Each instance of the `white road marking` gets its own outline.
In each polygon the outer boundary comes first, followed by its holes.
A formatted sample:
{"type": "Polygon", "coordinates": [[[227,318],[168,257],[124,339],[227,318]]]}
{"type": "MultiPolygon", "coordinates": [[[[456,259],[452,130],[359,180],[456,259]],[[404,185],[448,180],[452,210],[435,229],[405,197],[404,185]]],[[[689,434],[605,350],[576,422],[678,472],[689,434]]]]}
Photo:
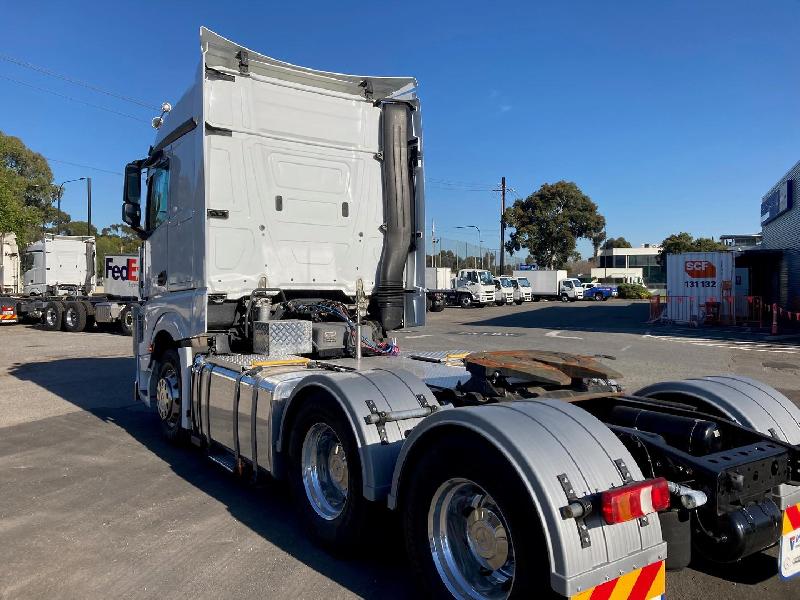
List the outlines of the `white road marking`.
{"type": "Polygon", "coordinates": [[[736,341],[719,339],[696,337],[687,337],[664,335],[652,335],[648,332],[641,337],[670,342],[681,343],[704,347],[719,348],[749,352],[751,351],[793,355],[800,354],[800,347],[785,346],[753,341],[736,341]]]}
{"type": "Polygon", "coordinates": [[[583,340],[583,337],[571,336],[564,336],[560,335],[561,331],[557,330],[555,331],[551,331],[545,334],[547,338],[548,337],[562,339],[583,340]]]}
{"type": "Polygon", "coordinates": [[[621,352],[623,352],[627,350],[631,347],[631,345],[628,345],[624,346],[621,350],[621,352]]]}
{"type": "Polygon", "coordinates": [[[416,339],[429,337],[433,337],[433,334],[421,334],[419,335],[411,335],[405,336],[404,340],[405,339],[416,339]]]}

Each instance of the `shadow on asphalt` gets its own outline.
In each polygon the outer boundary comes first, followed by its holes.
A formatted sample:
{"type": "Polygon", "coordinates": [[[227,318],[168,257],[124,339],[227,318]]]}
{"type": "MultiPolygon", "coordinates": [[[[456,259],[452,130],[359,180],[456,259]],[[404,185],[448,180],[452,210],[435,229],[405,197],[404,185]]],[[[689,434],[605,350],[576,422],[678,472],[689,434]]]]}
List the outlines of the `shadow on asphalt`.
{"type": "MultiPolygon", "coordinates": [[[[761,340],[768,331],[764,329],[756,330],[744,327],[716,326],[693,327],[667,324],[649,323],[649,303],[613,300],[606,302],[581,302],[569,303],[551,302],[522,305],[528,309],[498,314],[494,311],[488,318],[481,319],[480,308],[468,309],[470,320],[465,320],[460,324],[467,326],[502,328],[540,329],[618,333],[664,335],[689,338],[718,338],[735,341],[761,340]]],[[[797,346],[797,340],[777,341],[769,341],[774,345],[797,346]]],[[[466,310],[451,307],[449,310],[466,310]]]]}
{"type": "Polygon", "coordinates": [[[738,584],[751,585],[760,584],[778,575],[778,565],[776,556],[761,552],[735,563],[725,564],[712,563],[701,558],[692,560],[691,567],[708,575],[738,584]]]}
{"type": "Polygon", "coordinates": [[[345,559],[332,556],[313,544],[295,513],[287,485],[264,475],[254,486],[214,466],[205,456],[204,451],[190,446],[175,446],[161,438],[156,412],[133,400],[130,386],[120,386],[120,382],[130,381],[134,369],[132,358],[115,358],[81,358],[15,365],[9,370],[11,375],[21,380],[32,382],[104,421],[114,423],[168,464],[174,473],[224,505],[233,517],[269,542],[321,574],[363,598],[398,599],[418,596],[419,592],[408,578],[398,581],[398,573],[408,573],[407,559],[403,551],[402,534],[398,517],[386,509],[379,511],[372,530],[355,557],[345,559]],[[95,379],[90,391],[86,383],[89,373],[95,379]],[[87,375],[76,382],[75,373],[87,375]],[[392,582],[388,587],[377,582],[392,582]]]}

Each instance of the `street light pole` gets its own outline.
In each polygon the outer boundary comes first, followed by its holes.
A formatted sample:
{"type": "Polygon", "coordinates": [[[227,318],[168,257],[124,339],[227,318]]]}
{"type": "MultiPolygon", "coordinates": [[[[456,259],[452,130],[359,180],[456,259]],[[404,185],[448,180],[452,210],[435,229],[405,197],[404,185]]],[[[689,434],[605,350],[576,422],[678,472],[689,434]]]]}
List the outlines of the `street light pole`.
{"type": "Polygon", "coordinates": [[[89,223],[91,223],[91,178],[80,177],[76,179],[65,181],[58,185],[59,191],[57,197],[58,224],[57,225],[56,234],[60,234],[60,229],[61,201],[63,194],[65,184],[78,181],[87,180],[89,191],[88,190],[89,198],[89,223]]]}
{"type": "Polygon", "coordinates": [[[87,187],[87,236],[91,236],[91,228],[92,206],[92,200],[91,196],[92,192],[91,187],[91,177],[86,177],[87,187]]]}
{"type": "MultiPolygon", "coordinates": [[[[461,229],[472,228],[476,229],[478,233],[479,245],[479,253],[481,253],[481,268],[483,268],[483,261],[481,245],[482,239],[481,231],[479,227],[475,225],[470,225],[466,226],[456,226],[457,229],[461,229]]],[[[477,268],[477,257],[475,263],[475,268],[477,268]]]]}

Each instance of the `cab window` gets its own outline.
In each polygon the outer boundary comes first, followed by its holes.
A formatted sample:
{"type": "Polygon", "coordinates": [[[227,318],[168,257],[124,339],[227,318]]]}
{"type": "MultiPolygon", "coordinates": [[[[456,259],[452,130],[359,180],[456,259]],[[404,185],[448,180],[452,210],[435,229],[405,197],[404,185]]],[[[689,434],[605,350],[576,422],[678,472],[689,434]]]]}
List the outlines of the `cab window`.
{"type": "Polygon", "coordinates": [[[563,284],[566,289],[572,289],[573,287],[573,286],[572,282],[568,281],[564,281],[563,284]]]}
{"type": "Polygon", "coordinates": [[[162,162],[155,166],[150,168],[148,174],[147,215],[147,230],[152,231],[159,227],[162,223],[168,219],[169,195],[169,171],[167,162],[162,162]]]}

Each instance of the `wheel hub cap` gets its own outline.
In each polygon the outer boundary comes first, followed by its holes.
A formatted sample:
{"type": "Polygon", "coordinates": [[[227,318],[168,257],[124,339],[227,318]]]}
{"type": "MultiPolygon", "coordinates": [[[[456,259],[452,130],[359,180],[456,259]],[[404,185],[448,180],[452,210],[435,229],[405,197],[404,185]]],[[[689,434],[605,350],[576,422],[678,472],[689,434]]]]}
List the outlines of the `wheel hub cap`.
{"type": "Polygon", "coordinates": [[[173,370],[169,368],[159,379],[156,386],[156,390],[157,406],[160,418],[171,425],[175,424],[179,415],[179,409],[180,401],[178,391],[178,385],[177,376],[173,370]]]}
{"type": "Polygon", "coordinates": [[[55,324],[56,318],[56,312],[53,308],[48,308],[46,312],[46,317],[45,317],[48,324],[48,325],[52,326],[55,324]]]}
{"type": "Polygon", "coordinates": [[[508,597],[513,583],[515,567],[514,549],[504,517],[494,499],[476,483],[465,479],[452,479],[443,483],[434,494],[428,516],[428,529],[430,546],[435,566],[446,587],[455,597],[482,600],[502,600],[508,597]]]}
{"type": "Polygon", "coordinates": [[[323,423],[317,423],[309,429],[303,443],[301,461],[303,483],[308,501],[313,510],[325,520],[332,520],[338,517],[344,509],[348,496],[349,474],[346,454],[338,437],[331,427],[323,423]]]}
{"type": "Polygon", "coordinates": [[[505,528],[497,515],[489,509],[480,508],[472,511],[467,519],[467,538],[471,549],[476,559],[488,569],[494,571],[503,566],[508,558],[508,541],[505,528]]]}

